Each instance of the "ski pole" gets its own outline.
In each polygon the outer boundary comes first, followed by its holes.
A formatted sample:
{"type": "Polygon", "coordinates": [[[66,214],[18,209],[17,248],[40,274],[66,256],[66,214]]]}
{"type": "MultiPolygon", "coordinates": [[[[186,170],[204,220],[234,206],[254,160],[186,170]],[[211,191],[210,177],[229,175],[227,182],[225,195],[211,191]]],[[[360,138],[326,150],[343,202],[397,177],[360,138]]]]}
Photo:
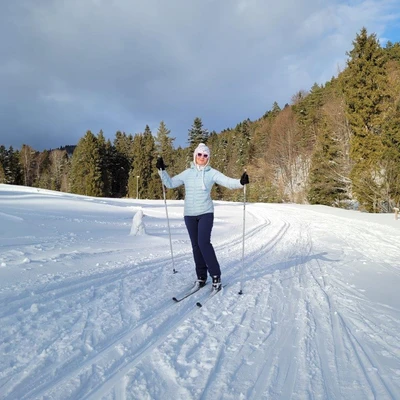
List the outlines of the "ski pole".
{"type": "Polygon", "coordinates": [[[240,290],[238,294],[241,295],[243,294],[242,287],[243,278],[244,264],[244,257],[245,237],[245,220],[246,200],[246,185],[244,185],[243,190],[243,228],[242,247],[242,268],[241,273],[240,290]]]}
{"type": "MultiPolygon", "coordinates": [[[[169,238],[171,255],[172,260],[173,272],[174,274],[178,272],[178,271],[175,270],[175,265],[174,260],[172,243],[170,227],[169,220],[167,204],[166,199],[166,194],[164,185],[162,181],[161,180],[163,191],[163,195],[166,213],[167,222],[169,238]]],[[[160,171],[162,171],[161,168],[160,171]]]]}

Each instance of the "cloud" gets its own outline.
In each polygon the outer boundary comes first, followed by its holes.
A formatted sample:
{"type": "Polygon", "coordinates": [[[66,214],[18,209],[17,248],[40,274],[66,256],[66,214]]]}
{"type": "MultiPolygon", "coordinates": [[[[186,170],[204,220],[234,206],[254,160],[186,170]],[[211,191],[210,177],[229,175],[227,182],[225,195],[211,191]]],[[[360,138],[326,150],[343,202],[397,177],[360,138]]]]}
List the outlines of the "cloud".
{"type": "Polygon", "coordinates": [[[35,2],[21,0],[0,6],[0,33],[2,37],[0,65],[0,144],[19,146],[26,142],[38,150],[77,142],[89,128],[96,133],[101,129],[112,139],[118,129],[132,134],[143,131],[147,123],[155,133],[161,120],[165,122],[177,144],[186,145],[187,133],[195,117],[200,116],[208,129],[218,131],[236,124],[245,118],[258,119],[275,101],[284,106],[298,90],[308,90],[314,82],[324,83],[345,66],[346,52],[351,49],[353,40],[362,27],[383,36],[398,23],[397,2],[392,0],[356,1],[282,0],[275,4],[261,0],[205,0],[201,1],[171,0],[148,0],[144,2],[129,0],[40,0],[35,2]]]}

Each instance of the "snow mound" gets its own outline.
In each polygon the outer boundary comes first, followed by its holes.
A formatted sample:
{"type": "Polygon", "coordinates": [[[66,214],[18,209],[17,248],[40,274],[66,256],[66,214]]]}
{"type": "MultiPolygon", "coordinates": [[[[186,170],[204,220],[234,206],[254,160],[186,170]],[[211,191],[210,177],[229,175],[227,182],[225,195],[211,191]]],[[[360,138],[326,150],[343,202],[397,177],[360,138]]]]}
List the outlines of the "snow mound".
{"type": "Polygon", "coordinates": [[[136,212],[132,220],[132,224],[130,234],[130,236],[137,236],[146,234],[145,226],[143,222],[143,219],[144,215],[142,210],[138,210],[140,211],[136,212]]]}

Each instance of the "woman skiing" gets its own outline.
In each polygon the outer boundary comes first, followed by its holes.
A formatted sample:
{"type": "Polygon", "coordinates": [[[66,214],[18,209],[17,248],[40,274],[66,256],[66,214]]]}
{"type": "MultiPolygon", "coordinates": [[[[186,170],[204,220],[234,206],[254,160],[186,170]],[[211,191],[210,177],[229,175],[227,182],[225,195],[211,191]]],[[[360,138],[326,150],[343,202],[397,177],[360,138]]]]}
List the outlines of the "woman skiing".
{"type": "Polygon", "coordinates": [[[185,189],[184,212],[184,219],[192,245],[194,260],[196,268],[197,279],[199,287],[205,286],[207,279],[207,272],[212,278],[213,290],[221,290],[221,270],[213,247],[211,243],[211,232],[213,227],[214,213],[214,209],[213,202],[211,198],[211,190],[214,184],[216,183],[229,189],[239,189],[249,183],[249,177],[245,171],[240,179],[229,178],[209,165],[210,161],[210,150],[205,144],[200,143],[194,151],[193,158],[190,167],[179,174],[171,178],[165,169],[166,167],[161,156],[158,159],[156,165],[163,183],[168,188],[174,188],[184,185],[185,189]]]}

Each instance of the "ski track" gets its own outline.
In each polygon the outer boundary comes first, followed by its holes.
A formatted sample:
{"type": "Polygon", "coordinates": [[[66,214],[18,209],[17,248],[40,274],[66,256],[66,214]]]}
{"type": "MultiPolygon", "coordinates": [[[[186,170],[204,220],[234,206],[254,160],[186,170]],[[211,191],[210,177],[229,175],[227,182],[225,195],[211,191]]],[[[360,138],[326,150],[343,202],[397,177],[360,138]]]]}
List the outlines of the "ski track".
{"type": "MultiPolygon", "coordinates": [[[[114,333],[111,340],[102,344],[98,344],[95,351],[90,351],[85,363],[78,363],[84,350],[79,349],[62,361],[44,366],[34,358],[22,369],[3,385],[0,379],[0,386],[4,392],[10,391],[10,397],[6,396],[5,399],[16,397],[21,399],[28,398],[39,398],[51,391],[53,386],[59,386],[72,379],[83,370],[98,364],[119,346],[136,335],[138,330],[158,319],[165,319],[172,316],[165,313],[167,310],[176,311],[176,305],[169,303],[165,303],[165,298],[163,303],[152,310],[152,316],[137,320],[134,326],[127,324],[121,332],[114,333]],[[36,373],[36,369],[41,371],[36,373]]],[[[4,310],[0,309],[0,319],[18,313],[21,309],[28,310],[33,304],[68,299],[83,291],[92,292],[84,302],[90,303],[97,298],[95,292],[105,291],[107,287],[131,278],[149,275],[149,268],[159,270],[160,275],[168,259],[162,259],[155,262],[143,263],[141,267],[130,268],[126,266],[118,269],[94,274],[87,277],[47,284],[38,288],[33,292],[27,292],[13,297],[6,295],[7,301],[7,306],[4,310]]],[[[86,332],[90,330],[90,315],[95,313],[89,309],[86,316],[73,321],[73,325],[80,323],[84,325],[82,337],[84,349],[87,343],[92,341],[86,332]]],[[[138,350],[137,355],[125,354],[124,362],[129,366],[135,365],[142,357],[142,352],[138,350]]],[[[217,251],[224,251],[224,249],[242,242],[239,234],[237,238],[217,246],[217,251]]],[[[183,312],[183,316],[166,328],[162,324],[158,330],[172,329],[188,316],[183,312]]],[[[176,262],[181,262],[192,255],[183,254],[174,257],[176,262]]],[[[263,225],[254,228],[248,232],[249,238],[261,230],[263,225]]],[[[46,343],[44,347],[50,347],[60,339],[60,334],[51,341],[46,343]]],[[[111,378],[113,373],[108,371],[110,383],[116,380],[111,378]]],[[[152,344],[145,353],[151,350],[156,344],[152,344]]],[[[162,342],[162,336],[156,343],[162,342]]],[[[80,304],[83,299],[79,298],[80,304]]]]}
{"type": "MultiPolygon", "coordinates": [[[[354,329],[351,321],[360,320],[360,316],[364,314],[361,309],[356,310],[352,309],[352,318],[348,317],[349,313],[345,313],[338,310],[342,307],[334,301],[329,292],[329,288],[326,282],[328,276],[319,260],[313,260],[313,262],[306,265],[311,278],[310,283],[314,283],[314,289],[315,293],[310,299],[325,299],[326,309],[318,318],[314,318],[314,323],[322,322],[325,316],[331,316],[327,325],[331,327],[329,331],[336,335],[333,338],[333,344],[340,349],[333,349],[335,354],[339,354],[339,351],[346,347],[347,351],[346,357],[356,359],[352,364],[359,371],[358,380],[364,381],[361,386],[364,393],[365,398],[396,398],[396,389],[387,378],[384,374],[376,373],[380,370],[378,360],[373,356],[373,352],[367,342],[365,342],[358,332],[370,332],[376,328],[369,325],[363,316],[364,324],[360,325],[358,329],[354,329]],[[339,338],[344,341],[344,346],[340,345],[339,338]],[[336,313],[339,318],[334,318],[336,313]],[[318,276],[316,276],[316,271],[318,271],[318,276]],[[315,264],[316,268],[312,265],[315,264]]],[[[351,397],[351,392],[334,393],[331,387],[326,395],[327,398],[332,398],[351,397]]],[[[359,238],[356,248],[353,244],[351,249],[353,253],[360,254],[359,250],[361,242],[367,243],[366,235],[358,235],[354,235],[359,238]]],[[[318,346],[318,355],[322,357],[325,353],[324,344],[318,346]]],[[[324,371],[323,365],[327,362],[320,365],[319,371],[324,371]]],[[[386,242],[393,250],[393,244],[387,241],[386,242]]],[[[387,263],[380,263],[386,268],[388,268],[387,263]]],[[[336,367],[336,374],[340,373],[339,369],[336,367]]],[[[318,315],[315,311],[309,315],[318,315]]],[[[335,229],[334,232],[341,232],[335,229]]],[[[318,305],[322,307],[323,303],[318,305]]]]}
{"type": "MultiPolygon", "coordinates": [[[[15,319],[17,326],[14,333],[23,328],[23,318],[29,318],[29,328],[40,330],[40,319],[60,318],[59,330],[42,337],[42,346],[33,350],[40,357],[31,357],[11,374],[0,376],[1,399],[120,399],[162,399],[162,393],[174,393],[176,399],[395,399],[400,398],[400,379],[393,379],[393,371],[399,371],[399,309],[371,301],[360,291],[347,282],[340,255],[344,253],[352,258],[376,265],[389,273],[399,276],[399,267],[393,267],[398,251],[392,240],[379,237],[379,244],[387,246],[388,261],[380,260],[373,246],[365,247],[374,239],[374,233],[356,225],[351,236],[339,228],[334,229],[337,251],[336,257],[326,254],[312,234],[313,213],[308,224],[289,209],[276,216],[255,205],[248,205],[247,211],[252,227],[246,231],[245,264],[242,270],[240,233],[235,232],[230,239],[215,245],[228,286],[200,309],[195,308],[195,303],[206,298],[206,288],[179,304],[173,304],[171,297],[185,290],[185,283],[167,287],[163,295],[149,296],[149,289],[154,285],[172,280],[165,269],[168,259],[164,258],[124,265],[94,273],[90,271],[82,276],[47,283],[14,295],[7,292],[1,295],[0,322],[15,319]],[[148,375],[155,377],[151,383],[160,382],[160,386],[152,386],[145,380],[148,375]],[[374,323],[371,314],[377,315],[382,322],[381,327],[374,323]],[[387,358],[392,360],[392,370],[380,361],[387,358]],[[111,332],[104,332],[100,322],[106,326],[115,326],[111,332]],[[74,326],[74,332],[66,332],[64,327],[74,326]],[[35,304],[39,311],[31,313],[35,304]],[[243,287],[242,297],[236,294],[243,287]],[[352,364],[351,374],[347,365],[352,364]]],[[[174,256],[177,265],[191,264],[191,253],[186,252],[174,256]]],[[[325,215],[327,227],[341,223],[336,218],[325,215]]],[[[11,335],[4,338],[3,353],[12,339],[11,335]]]]}

